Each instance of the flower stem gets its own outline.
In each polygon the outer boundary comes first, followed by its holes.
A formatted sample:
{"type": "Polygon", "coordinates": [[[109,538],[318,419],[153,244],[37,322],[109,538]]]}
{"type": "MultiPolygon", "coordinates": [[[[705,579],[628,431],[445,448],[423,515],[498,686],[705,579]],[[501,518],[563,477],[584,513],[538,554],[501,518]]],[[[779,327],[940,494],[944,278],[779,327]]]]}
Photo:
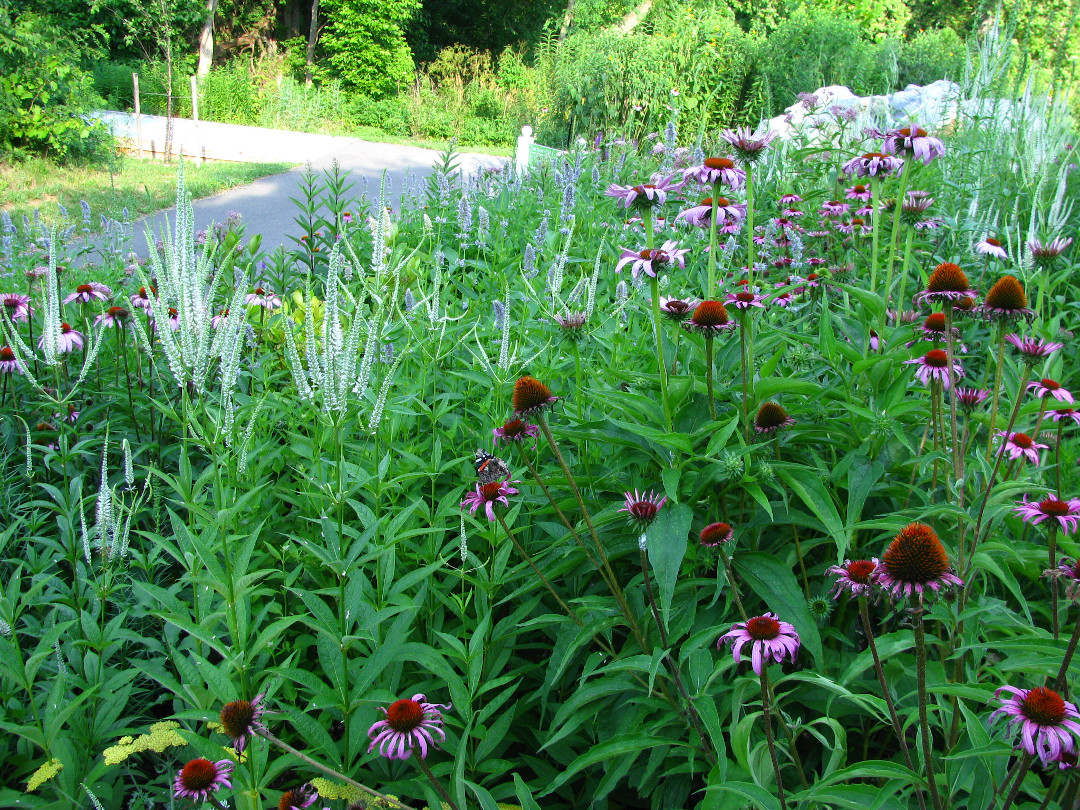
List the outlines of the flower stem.
{"type": "Polygon", "coordinates": [[[1003,806],[1002,810],[1009,810],[1015,799],[1019,791],[1021,784],[1029,769],[1034,759],[1033,755],[1025,753],[1020,765],[1019,771],[1014,778],[1010,792],[1003,806]]]}
{"type": "Polygon", "coordinates": [[[992,400],[990,418],[988,424],[987,460],[991,459],[993,442],[1000,395],[1001,379],[1003,370],[1006,329],[1004,322],[999,325],[999,334],[994,378],[992,388],[992,400]]]}
{"type": "Polygon", "coordinates": [[[714,354],[713,335],[705,335],[706,376],[710,419],[717,420],[714,401],[713,374],[714,354]]]}
{"type": "MultiPolygon", "coordinates": [[[[1053,636],[1055,640],[1059,640],[1060,634],[1058,596],[1058,583],[1056,577],[1051,577],[1050,582],[1052,601],[1052,620],[1053,636]]],[[[1057,523],[1052,519],[1049,532],[1048,552],[1050,568],[1052,570],[1057,567],[1057,523]]]]}
{"type": "Polygon", "coordinates": [[[769,752],[775,775],[777,792],[782,810],[787,810],[787,806],[780,769],[775,749],[771,726],[771,715],[769,695],[769,684],[767,664],[763,662],[760,677],[763,712],[763,721],[769,752]]]}
{"type": "MultiPolygon", "coordinates": [[[[860,612],[865,635],[874,661],[874,665],[889,713],[891,722],[902,752],[907,767],[914,771],[915,769],[899,719],[884,674],[870,620],[866,595],[860,595],[858,599],[860,612]]],[[[925,810],[925,802],[921,788],[916,788],[916,794],[921,810],[925,810]]]]}
{"type": "Polygon", "coordinates": [[[712,184],[712,206],[710,224],[708,270],[708,278],[705,298],[711,300],[714,296],[717,261],[716,257],[717,247],[717,221],[719,205],[719,193],[721,184],[718,180],[712,184]]]}
{"type": "Polygon", "coordinates": [[[748,620],[748,615],[743,605],[740,593],[734,575],[729,558],[722,546],[719,550],[726,574],[738,610],[743,621],[748,620]]]}
{"type": "Polygon", "coordinates": [[[668,392],[667,370],[663,352],[663,344],[660,317],[659,284],[656,276],[650,277],[652,301],[652,315],[660,380],[661,393],[665,422],[665,428],[670,432],[672,428],[672,417],[668,392]]]}
{"type": "MultiPolygon", "coordinates": [[[[879,251],[879,245],[881,228],[879,203],[880,187],[880,181],[877,176],[871,176],[870,180],[871,186],[871,203],[873,207],[871,223],[871,266],[870,291],[873,295],[877,293],[876,285],[878,273],[879,251]]],[[[867,341],[867,348],[870,343],[867,341]]]]}
{"type": "MultiPolygon", "coordinates": [[[[883,332],[893,277],[893,272],[899,240],[899,231],[902,208],[905,199],[910,178],[910,167],[905,166],[909,171],[901,172],[899,192],[893,210],[893,217],[889,243],[889,251],[886,267],[886,279],[884,293],[885,308],[881,315],[879,332],[883,332]]],[[[907,261],[910,253],[914,229],[909,227],[905,247],[905,255],[903,265],[903,279],[901,283],[901,297],[897,304],[897,311],[898,315],[897,324],[899,325],[899,315],[903,310],[903,296],[906,279],[907,261]]],[[[873,223],[876,236],[877,228],[877,196],[872,201],[875,207],[875,217],[873,223]]]]}
{"type": "Polygon", "coordinates": [[[1054,691],[1061,692],[1065,687],[1068,670],[1072,659],[1080,639],[1080,621],[1076,621],[1073,633],[1071,637],[1054,684],[1054,691]]]}
{"type": "Polygon", "coordinates": [[[420,753],[419,749],[414,747],[413,752],[414,757],[419,767],[431,783],[444,802],[453,810],[458,810],[456,805],[443,787],[436,779],[423,757],[420,753]]]}
{"type": "Polygon", "coordinates": [[[937,787],[932,756],[932,739],[927,710],[926,667],[927,663],[925,635],[923,617],[925,609],[920,598],[920,604],[913,612],[913,620],[916,650],[917,682],[920,726],[922,734],[922,744],[924,767],[933,804],[936,810],[942,810],[943,806],[937,787]]]}
{"type": "Polygon", "coordinates": [[[368,795],[387,803],[391,806],[404,810],[413,810],[409,806],[370,788],[316,761],[306,754],[281,740],[268,731],[258,730],[254,732],[274,745],[291,754],[309,765],[362,791],[368,795]]]}
{"type": "Polygon", "coordinates": [[[498,522],[518,552],[529,565],[540,580],[552,595],[566,614],[580,627],[584,627],[583,623],[558,594],[548,580],[539,569],[531,557],[508,527],[502,515],[496,512],[498,522]]]}
{"type": "Polygon", "coordinates": [[[756,245],[754,241],[754,207],[753,184],[753,164],[748,161],[745,165],[746,178],[745,183],[747,202],[746,227],[747,231],[748,280],[748,290],[752,292],[756,259],[756,245]]]}
{"type": "Polygon", "coordinates": [[[739,319],[740,323],[739,329],[740,335],[740,352],[742,371],[742,387],[743,391],[742,404],[745,442],[748,446],[750,442],[750,428],[748,382],[747,329],[748,316],[744,313],[739,319]]]}
{"type": "MultiPolygon", "coordinates": [[[[905,240],[904,257],[901,268],[901,273],[900,288],[896,306],[896,326],[900,326],[903,321],[903,316],[905,304],[905,297],[908,278],[910,274],[909,269],[910,260],[912,255],[912,249],[914,237],[914,228],[909,228],[905,240]]],[[[888,294],[888,284],[886,291],[888,294]]]]}

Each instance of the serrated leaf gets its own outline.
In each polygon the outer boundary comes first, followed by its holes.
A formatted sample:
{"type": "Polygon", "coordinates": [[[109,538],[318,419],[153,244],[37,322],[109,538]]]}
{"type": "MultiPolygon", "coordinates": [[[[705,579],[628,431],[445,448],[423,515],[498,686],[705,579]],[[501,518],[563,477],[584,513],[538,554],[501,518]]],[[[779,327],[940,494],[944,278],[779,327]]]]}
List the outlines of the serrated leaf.
{"type": "Polygon", "coordinates": [[[649,561],[658,582],[659,596],[665,624],[669,621],[671,603],[683,561],[688,548],[688,537],[693,513],[687,504],[669,505],[660,510],[656,520],[647,528],[647,548],[649,561]]]}

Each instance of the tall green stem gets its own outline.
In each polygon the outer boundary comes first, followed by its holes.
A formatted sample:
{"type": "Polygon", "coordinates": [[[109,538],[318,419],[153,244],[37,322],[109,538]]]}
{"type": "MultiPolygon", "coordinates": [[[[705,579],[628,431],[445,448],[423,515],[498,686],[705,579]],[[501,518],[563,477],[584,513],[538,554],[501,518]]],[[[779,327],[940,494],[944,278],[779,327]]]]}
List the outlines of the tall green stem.
{"type": "Polygon", "coordinates": [[[923,615],[925,609],[920,598],[920,603],[913,613],[913,620],[916,650],[918,700],[924,767],[932,800],[936,810],[942,810],[943,805],[938,791],[932,756],[932,736],[928,720],[927,705],[926,671],[927,659],[923,615]]]}
{"type": "Polygon", "coordinates": [[[760,680],[763,711],[763,722],[770,756],[776,781],[777,794],[782,810],[787,810],[784,788],[771,727],[771,717],[770,694],[767,663],[762,661],[760,680]]]}
{"type": "MultiPolygon", "coordinates": [[[[883,330],[891,289],[894,265],[899,241],[899,231],[902,208],[910,179],[911,166],[909,161],[901,175],[899,193],[894,206],[889,245],[889,253],[886,265],[886,281],[884,291],[885,310],[883,310],[880,321],[883,330]]],[[[904,279],[901,284],[901,298],[897,307],[898,313],[902,311],[904,303],[902,298],[906,279],[907,257],[910,253],[913,234],[913,229],[909,228],[905,247],[904,270],[904,279]]],[[[875,214],[874,223],[875,235],[877,230],[877,208],[878,200],[874,196],[875,214]]]]}
{"type": "Polygon", "coordinates": [[[712,206],[710,224],[708,270],[708,278],[705,299],[713,299],[715,294],[715,287],[717,260],[717,222],[719,207],[719,192],[721,183],[717,181],[712,184],[712,206]]]}
{"type": "Polygon", "coordinates": [[[705,335],[705,344],[706,374],[709,411],[711,420],[716,420],[716,413],[714,401],[713,375],[714,355],[714,339],[712,335],[705,335]]]}
{"type": "Polygon", "coordinates": [[[998,338],[996,363],[991,395],[992,399],[990,418],[988,424],[987,459],[992,455],[993,442],[1000,395],[1002,372],[1003,372],[1006,329],[1004,322],[1000,322],[998,326],[999,332],[998,338]]]}
{"type": "Polygon", "coordinates": [[[748,290],[753,291],[756,256],[756,245],[754,241],[754,219],[753,164],[748,161],[745,165],[746,177],[745,185],[747,198],[747,212],[746,217],[747,239],[748,273],[748,290]]]}
{"type": "Polygon", "coordinates": [[[661,389],[661,393],[666,430],[670,432],[672,428],[672,417],[668,392],[667,370],[663,352],[663,342],[662,338],[658,279],[654,276],[650,278],[652,298],[652,314],[661,389]]]}

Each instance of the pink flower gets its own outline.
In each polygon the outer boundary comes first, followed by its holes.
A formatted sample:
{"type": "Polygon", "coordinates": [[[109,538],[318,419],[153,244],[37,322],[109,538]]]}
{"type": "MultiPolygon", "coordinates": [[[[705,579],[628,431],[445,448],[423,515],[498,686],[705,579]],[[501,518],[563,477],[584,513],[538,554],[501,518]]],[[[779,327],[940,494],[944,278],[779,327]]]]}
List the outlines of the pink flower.
{"type": "Polygon", "coordinates": [[[230,308],[223,308],[218,314],[213,316],[211,320],[211,327],[216,330],[228,317],[230,313],[230,308]]]}
{"type": "Polygon", "coordinates": [[[23,374],[25,373],[22,365],[15,355],[12,349],[6,345],[0,348],[0,374],[23,374]]]}
{"type": "Polygon", "coordinates": [[[1070,533],[1075,532],[1080,524],[1080,499],[1062,500],[1052,494],[1048,494],[1043,501],[1028,501],[1026,494],[1021,502],[1012,510],[1021,515],[1022,519],[1034,525],[1048,519],[1056,521],[1063,533],[1070,533]]]}
{"type": "Polygon", "coordinates": [[[729,293],[725,296],[724,303],[734,307],[739,310],[747,310],[753,307],[765,309],[762,297],[754,293],[747,290],[737,292],[729,293]]]}
{"type": "Polygon", "coordinates": [[[825,217],[837,217],[842,216],[848,212],[851,206],[847,203],[839,201],[828,201],[823,203],[819,211],[820,216],[825,217]]]}
{"type": "Polygon", "coordinates": [[[717,522],[705,526],[701,531],[699,537],[699,541],[702,546],[709,547],[718,547],[727,545],[733,541],[733,528],[730,524],[723,522],[717,522]]]}
{"type": "Polygon", "coordinates": [[[895,598],[907,596],[933,594],[942,589],[963,585],[962,580],[953,573],[945,549],[935,531],[925,523],[913,522],[904,527],[894,538],[884,553],[875,575],[875,581],[895,598]]]}
{"type": "Polygon", "coordinates": [[[741,188],[745,184],[746,174],[745,170],[737,167],[731,158],[706,158],[702,164],[685,169],[683,173],[684,181],[693,180],[704,185],[711,185],[721,183],[735,189],[741,188]]]}
{"type": "Polygon", "coordinates": [[[700,302],[696,301],[695,299],[683,300],[661,296],[659,299],[659,306],[661,313],[671,320],[682,321],[691,315],[700,302]]]}
{"type": "Polygon", "coordinates": [[[953,393],[961,409],[969,413],[976,407],[989,397],[989,391],[986,389],[967,388],[958,386],[953,393]]]}
{"type": "Polygon", "coordinates": [[[508,496],[515,495],[520,492],[509,484],[518,482],[505,479],[486,483],[476,483],[474,491],[469,492],[461,504],[462,508],[469,507],[470,513],[475,515],[478,508],[483,507],[489,521],[496,521],[495,504],[500,504],[509,508],[508,496]]]}
{"type": "Polygon", "coordinates": [[[875,585],[875,577],[879,564],[878,559],[868,560],[845,561],[843,566],[832,566],[825,572],[837,576],[834,598],[838,598],[841,592],[846,591],[855,596],[862,596],[870,593],[875,585]]]}
{"type": "Polygon", "coordinates": [[[624,186],[612,183],[606,191],[605,195],[618,199],[626,209],[633,207],[638,208],[658,206],[666,202],[669,189],[674,190],[671,186],[671,177],[665,177],[650,183],[633,186],[624,186]]]}
{"type": "Polygon", "coordinates": [[[223,733],[232,739],[234,749],[239,754],[245,749],[249,738],[253,733],[263,732],[267,731],[267,726],[260,721],[265,709],[261,706],[265,693],[259,693],[251,701],[243,700],[236,700],[225,704],[220,713],[219,718],[223,733]]]}
{"type": "Polygon", "coordinates": [[[1045,243],[1038,239],[1033,238],[1027,244],[1029,250],[1036,265],[1043,267],[1051,266],[1055,261],[1073,242],[1072,238],[1055,237],[1051,242],[1045,243]]]}
{"type": "Polygon", "coordinates": [[[636,278],[642,272],[651,277],[657,277],[659,271],[664,265],[675,264],[684,269],[685,265],[685,256],[689,249],[678,249],[676,241],[668,240],[658,249],[652,249],[646,248],[639,251],[624,249],[620,259],[615,268],[618,273],[626,264],[631,264],[632,278],[636,278]]]}
{"type": "Polygon", "coordinates": [[[230,760],[222,760],[214,762],[201,758],[188,761],[178,773],[174,782],[174,798],[190,798],[199,804],[207,802],[211,795],[217,793],[222,787],[231,788],[229,777],[234,766],[230,760]]]}
{"type": "MultiPolygon", "coordinates": [[[[945,390],[949,389],[948,358],[945,350],[935,349],[926,353],[923,357],[907,361],[903,364],[915,364],[919,366],[916,372],[916,377],[925,385],[929,385],[935,381],[940,383],[945,390]]],[[[954,377],[959,378],[965,375],[959,362],[954,357],[952,369],[954,377]]]]}
{"type": "Polygon", "coordinates": [[[746,127],[740,127],[734,130],[728,129],[721,132],[720,137],[727,141],[744,160],[751,162],[757,160],[766,147],[778,136],[777,132],[767,129],[765,133],[760,135],[746,127]]]}
{"type": "Polygon", "coordinates": [[[315,802],[318,797],[317,789],[312,784],[304,784],[301,787],[285,791],[279,801],[278,806],[279,810],[303,810],[315,802]]]}
{"type": "Polygon", "coordinates": [[[261,287],[257,287],[250,293],[245,296],[245,304],[249,306],[259,306],[269,310],[280,308],[282,304],[280,297],[274,293],[261,287]]]}
{"type": "Polygon", "coordinates": [[[436,736],[440,742],[445,740],[445,734],[441,727],[443,722],[442,711],[452,709],[451,705],[428,703],[424,694],[416,694],[410,699],[399,699],[386,708],[379,708],[386,716],[372,725],[367,732],[372,740],[368,752],[377,748],[382,756],[392,759],[404,760],[410,758],[414,748],[419,748],[421,758],[426,758],[429,748],[436,745],[436,736]]]}
{"type": "Polygon", "coordinates": [[[736,664],[740,664],[742,651],[748,643],[752,645],[752,667],[754,672],[760,676],[762,672],[762,667],[772,661],[780,663],[786,656],[793,662],[800,648],[800,639],[792,624],[778,620],[775,614],[767,613],[740,623],[736,623],[729,632],[720,637],[717,642],[717,648],[722,649],[724,641],[732,641],[733,660],[736,664]]]}
{"type": "MultiPolygon", "coordinates": [[[[676,215],[675,220],[682,220],[693,226],[701,228],[708,228],[712,221],[712,207],[715,199],[711,197],[702,200],[698,205],[685,210],[676,215]]],[[[717,225],[739,223],[745,218],[747,208],[745,203],[734,203],[723,197],[717,197],[715,201],[717,205],[717,225]]]]}
{"type": "Polygon", "coordinates": [[[995,431],[996,435],[1003,439],[1005,449],[1011,460],[1025,457],[1036,466],[1040,465],[1039,449],[1047,449],[1048,445],[1036,443],[1031,437],[1024,433],[1019,432],[1009,433],[1002,431],[995,431]]]}
{"type": "Polygon", "coordinates": [[[861,184],[857,184],[845,190],[845,199],[851,199],[858,200],[865,203],[871,201],[871,190],[868,186],[861,184]]]}
{"type": "Polygon", "coordinates": [[[518,418],[514,418],[506,421],[502,427],[492,429],[496,447],[502,439],[509,444],[526,442],[530,438],[537,438],[541,432],[538,425],[530,424],[518,418]]]}
{"type": "Polygon", "coordinates": [[[1074,704],[1064,700],[1057,692],[1045,687],[1037,687],[1025,690],[1006,685],[996,690],[995,697],[1002,701],[1002,706],[991,714],[991,723],[1000,715],[1006,715],[1008,729],[1019,724],[1021,731],[1019,747],[1029,755],[1038,755],[1044,766],[1058,759],[1062,752],[1071,752],[1075,750],[1074,735],[1080,734],[1080,726],[1074,721],[1080,717],[1074,704]],[[1011,697],[999,698],[1002,692],[1010,693],[1011,697]]]}
{"type": "Polygon", "coordinates": [[[736,323],[730,319],[726,308],[721,302],[713,300],[706,300],[698,304],[689,320],[681,325],[688,331],[697,332],[707,337],[713,337],[735,329],[736,323]]]}
{"type": "Polygon", "coordinates": [[[99,301],[103,301],[111,298],[112,294],[111,290],[106,286],[97,282],[92,282],[84,284],[78,285],[75,292],[67,296],[63,299],[63,303],[66,304],[76,301],[83,303],[90,303],[95,300],[99,301]]]}
{"type": "Polygon", "coordinates": [[[974,248],[975,252],[1004,260],[1008,258],[1006,250],[996,238],[990,237],[983,237],[985,238],[975,243],[974,248]]]}
{"type": "Polygon", "coordinates": [[[651,491],[639,492],[635,490],[624,493],[624,507],[617,512],[628,512],[628,518],[635,526],[638,531],[642,531],[656,519],[659,511],[665,504],[667,500],[666,496],[661,496],[651,491]]]}
{"type": "Polygon", "coordinates": [[[145,287],[140,287],[138,291],[130,296],[130,300],[133,307],[150,311],[151,309],[152,296],[156,296],[156,290],[152,285],[149,289],[145,287]]]}
{"type": "MultiPolygon", "coordinates": [[[[85,343],[85,338],[83,334],[73,329],[67,322],[61,324],[61,333],[59,337],[58,348],[61,353],[68,353],[76,349],[81,349],[85,343]]],[[[46,339],[43,335],[38,344],[39,349],[43,348],[46,339]]]]}
{"type": "Polygon", "coordinates": [[[845,174],[861,177],[868,177],[898,175],[902,173],[904,161],[900,158],[878,152],[871,152],[859,157],[854,158],[844,163],[842,169],[845,174]]]}
{"type": "Polygon", "coordinates": [[[1047,341],[1037,338],[1022,338],[1016,334],[1008,334],[1005,339],[1025,358],[1032,361],[1046,357],[1063,347],[1062,343],[1047,341]]]}
{"type": "Polygon", "coordinates": [[[1049,378],[1044,378],[1039,381],[1029,383],[1027,387],[1029,391],[1034,389],[1036,397],[1044,399],[1051,396],[1060,402],[1073,403],[1074,399],[1071,393],[1054,380],[1049,378]]]}
{"type": "Polygon", "coordinates": [[[30,296],[14,293],[0,295],[0,304],[10,321],[14,322],[27,320],[33,312],[33,308],[30,305],[30,296]]]}
{"type": "Polygon", "coordinates": [[[1048,414],[1053,421],[1058,422],[1067,419],[1073,420],[1075,424],[1080,424],[1080,412],[1073,408],[1069,407],[1065,408],[1059,408],[1050,410],[1048,414]]]}
{"type": "Polygon", "coordinates": [[[125,325],[130,317],[130,313],[127,309],[117,306],[112,306],[96,318],[94,322],[95,326],[99,325],[121,327],[125,325]]]}
{"type": "Polygon", "coordinates": [[[912,123],[905,127],[890,130],[886,133],[882,148],[883,152],[890,154],[910,155],[928,165],[932,160],[944,154],[944,146],[941,140],[928,135],[925,130],[917,127],[912,123]]]}

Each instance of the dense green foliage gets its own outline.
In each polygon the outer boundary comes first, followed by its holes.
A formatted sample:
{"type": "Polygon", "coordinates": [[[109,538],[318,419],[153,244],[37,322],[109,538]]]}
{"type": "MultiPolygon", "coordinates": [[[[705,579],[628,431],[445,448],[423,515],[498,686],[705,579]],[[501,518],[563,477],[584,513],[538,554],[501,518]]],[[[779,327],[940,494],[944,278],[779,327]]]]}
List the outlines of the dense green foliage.
{"type": "MultiPolygon", "coordinates": [[[[752,167],[757,228],[719,237],[674,219],[709,190],[691,182],[644,218],[604,192],[675,174],[702,158],[667,141],[634,143],[614,135],[526,172],[457,178],[450,153],[434,176],[406,188],[394,212],[364,202],[341,174],[309,175],[297,203],[293,250],[262,257],[234,226],[194,234],[181,189],[176,231],[146,265],[127,261],[123,242],[94,254],[69,238],[82,220],[0,222],[12,294],[31,276],[33,315],[1,322],[23,366],[0,367],[0,681],[4,806],[87,807],[87,790],[108,810],[166,804],[178,769],[188,760],[237,761],[218,723],[225,702],[262,696],[268,730],[300,753],[416,808],[440,804],[414,762],[389,760],[370,750],[368,730],[390,703],[418,694],[444,706],[442,739],[425,761],[457,807],[777,810],[781,783],[791,806],[912,808],[929,795],[930,774],[951,809],[985,810],[1002,785],[1021,735],[990,719],[1000,685],[1030,689],[1057,678],[1078,609],[1042,571],[1080,551],[1074,532],[1020,519],[1017,504],[1079,491],[1077,428],[1066,403],[1032,394],[1029,379],[1075,391],[1077,295],[1075,245],[1054,262],[1033,261],[1027,241],[1074,234],[1077,224],[1062,107],[1030,93],[1000,116],[958,119],[940,157],[870,181],[881,200],[925,190],[934,202],[913,221],[877,207],[861,222],[820,212],[824,202],[845,199],[844,161],[882,146],[858,125],[831,131],[826,144],[775,141],[752,167]],[[981,293],[1010,272],[1029,290],[1033,323],[955,316],[964,384],[1001,392],[996,417],[987,402],[951,416],[948,396],[914,376],[942,341],[921,338],[929,302],[912,324],[885,311],[910,308],[932,267],[956,261],[981,293]],[[866,616],[883,661],[881,689],[855,597],[830,598],[836,563],[878,557],[909,521],[930,523],[964,586],[925,602],[874,594],[866,616]],[[768,667],[768,687],[719,640],[742,615],[791,621],[802,641],[798,657],[768,667]],[[658,314],[653,302],[746,294],[755,287],[764,307],[726,311],[738,327],[707,340],[658,314]],[[515,401],[516,381],[527,373],[549,385],[557,403],[523,418],[552,432],[493,446],[493,433],[530,401],[515,401]],[[478,446],[505,458],[515,493],[470,512],[467,498],[484,498],[472,459],[478,446]],[[1004,330],[1066,344],[1035,362],[996,349],[1004,330]],[[48,357],[50,310],[87,336],[89,350],[48,357]],[[668,499],[647,529],[626,520],[624,493],[652,490],[668,499]],[[1039,464],[1005,458],[994,428],[1030,432],[1039,464]],[[617,263],[669,241],[666,264],[652,254],[656,279],[617,263]],[[795,419],[775,432],[757,432],[755,412],[771,402],[795,419]],[[699,532],[715,520],[735,526],[722,550],[699,544],[699,532]],[[111,300],[56,302],[91,282],[109,285],[111,300]],[[93,325],[121,305],[134,329],[93,325]],[[1006,259],[971,250],[992,233],[1006,259]],[[913,623],[926,628],[927,656],[917,653],[913,623]],[[893,700],[903,731],[895,735],[884,696],[893,700]],[[54,289],[46,261],[66,267],[54,289]]],[[[261,810],[319,774],[309,763],[256,736],[217,798],[240,810],[261,810]]],[[[1077,779],[1038,762],[1018,779],[1022,807],[1066,808],[1077,779]]],[[[346,808],[339,780],[329,779],[318,807],[346,808]]],[[[1078,661],[1063,671],[1076,695],[1078,661]]]]}

